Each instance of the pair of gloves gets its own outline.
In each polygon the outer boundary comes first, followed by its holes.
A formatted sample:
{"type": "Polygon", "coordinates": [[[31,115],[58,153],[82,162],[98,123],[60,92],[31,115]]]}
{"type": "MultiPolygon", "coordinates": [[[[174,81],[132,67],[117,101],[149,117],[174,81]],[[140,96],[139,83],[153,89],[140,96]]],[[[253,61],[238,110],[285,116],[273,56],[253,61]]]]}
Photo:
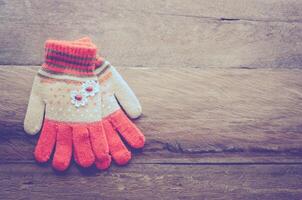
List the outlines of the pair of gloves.
{"type": "Polygon", "coordinates": [[[83,38],[79,40],[71,41],[47,40],[45,44],[45,61],[35,77],[24,122],[24,130],[29,134],[33,135],[38,133],[42,129],[41,133],[34,152],[35,159],[39,162],[43,163],[48,161],[53,153],[52,165],[56,170],[63,171],[69,167],[72,156],[78,165],[85,167],[89,167],[95,163],[97,168],[103,170],[108,168],[111,163],[111,157],[118,165],[124,165],[128,163],[131,158],[131,153],[127,148],[123,142],[124,141],[134,148],[142,148],[145,142],[145,138],[141,131],[130,121],[127,115],[131,118],[136,118],[140,116],[142,111],[138,99],[122,77],[110,63],[97,56],[97,48],[89,38],[83,38]]]}

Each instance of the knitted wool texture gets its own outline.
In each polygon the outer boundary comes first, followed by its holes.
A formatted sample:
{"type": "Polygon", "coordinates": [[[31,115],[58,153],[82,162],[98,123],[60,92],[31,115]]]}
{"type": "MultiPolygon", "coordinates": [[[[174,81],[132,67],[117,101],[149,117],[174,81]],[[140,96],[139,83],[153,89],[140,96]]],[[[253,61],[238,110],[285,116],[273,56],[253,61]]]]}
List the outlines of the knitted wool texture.
{"type": "MultiPolygon", "coordinates": [[[[110,153],[117,164],[122,165],[127,164],[131,158],[131,152],[126,147],[120,137],[121,136],[132,148],[142,148],[145,142],[145,138],[141,131],[137,128],[133,122],[131,122],[124,112],[125,111],[129,117],[136,118],[140,116],[142,112],[142,109],[140,103],[134,93],[123,78],[109,62],[101,60],[95,71],[101,87],[101,94],[103,119],[102,121],[107,139],[110,153]],[[121,109],[120,105],[122,106],[123,110],[121,109]]],[[[96,159],[96,165],[98,168],[103,169],[104,161],[96,159]]]]}
{"type": "Polygon", "coordinates": [[[45,61],[34,80],[29,102],[24,122],[24,130],[29,134],[37,134],[44,123],[34,154],[35,157],[38,162],[44,162],[48,161],[53,150],[55,151],[52,164],[54,168],[61,171],[67,169],[70,163],[73,151],[75,160],[80,166],[87,167],[93,164],[96,159],[99,160],[110,162],[108,146],[106,138],[101,120],[102,116],[101,97],[99,90],[99,85],[94,72],[96,61],[96,54],[97,50],[94,44],[90,43],[83,45],[75,42],[48,40],[45,44],[45,61]]]}
{"type": "MultiPolygon", "coordinates": [[[[95,72],[98,77],[101,87],[103,117],[102,123],[104,127],[106,136],[109,146],[110,152],[117,164],[122,165],[127,164],[131,158],[131,153],[125,146],[120,137],[121,136],[125,139],[128,144],[134,148],[142,148],[145,142],[145,138],[141,132],[128,118],[123,111],[124,110],[130,118],[136,118],[140,116],[142,112],[141,106],[136,96],[126,82],[111,64],[100,57],[98,57],[96,63],[96,68],[95,72]],[[123,110],[121,109],[120,105],[122,106],[123,110]]],[[[100,160],[96,159],[96,166],[101,170],[109,167],[111,160],[107,159],[100,160]]],[[[91,41],[88,37],[75,41],[82,43],[91,42],[91,41]]]]}

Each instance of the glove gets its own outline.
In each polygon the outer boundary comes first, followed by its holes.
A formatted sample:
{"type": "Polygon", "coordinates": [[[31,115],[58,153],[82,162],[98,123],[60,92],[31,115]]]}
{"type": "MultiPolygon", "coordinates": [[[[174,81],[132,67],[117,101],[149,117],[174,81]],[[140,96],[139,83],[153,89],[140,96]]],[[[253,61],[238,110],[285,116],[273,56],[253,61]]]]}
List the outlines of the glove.
{"type": "Polygon", "coordinates": [[[90,43],[83,45],[79,43],[64,41],[48,40],[45,44],[45,61],[35,78],[32,89],[24,122],[24,131],[32,135],[37,134],[43,125],[41,133],[34,152],[35,159],[39,162],[46,162],[49,160],[53,150],[54,150],[52,165],[56,170],[62,171],[67,169],[70,163],[73,152],[76,163],[83,167],[90,167],[96,160],[101,160],[103,164],[110,163],[111,159],[106,138],[101,120],[102,116],[101,108],[100,104],[101,100],[99,84],[94,73],[97,49],[94,44],[90,43]]]}
{"type": "MultiPolygon", "coordinates": [[[[110,63],[99,58],[98,58],[95,72],[98,78],[101,88],[102,109],[103,117],[102,124],[103,124],[109,148],[109,152],[117,164],[124,165],[130,161],[131,157],[131,152],[126,147],[120,137],[121,136],[132,148],[142,148],[145,142],[145,138],[143,134],[127,116],[128,115],[131,118],[136,118],[140,116],[142,112],[141,106],[136,96],[122,77],[110,63]],[[121,109],[120,105],[122,106],[123,110],[121,109]],[[126,115],[124,111],[128,114],[126,115]]],[[[96,164],[97,168],[102,169],[108,164],[96,158],[96,164]]]]}
{"type": "MultiPolygon", "coordinates": [[[[119,105],[121,105],[130,118],[138,118],[142,112],[141,106],[136,96],[127,84],[113,66],[111,66],[109,62],[106,62],[99,56],[96,61],[96,68],[95,72],[99,80],[100,80],[102,101],[103,113],[104,118],[102,121],[105,131],[110,153],[113,157],[117,164],[123,165],[128,163],[131,158],[131,153],[125,146],[118,133],[119,132],[126,141],[134,148],[143,148],[145,140],[144,136],[141,132],[128,118],[120,107],[119,105]],[[112,69],[106,72],[109,67],[112,69]],[[115,75],[111,78],[113,73],[115,75]]],[[[109,167],[110,163],[110,159],[96,159],[96,166],[100,169],[105,169],[109,167]]],[[[85,37],[74,42],[84,44],[92,41],[87,37],[85,37]]]]}

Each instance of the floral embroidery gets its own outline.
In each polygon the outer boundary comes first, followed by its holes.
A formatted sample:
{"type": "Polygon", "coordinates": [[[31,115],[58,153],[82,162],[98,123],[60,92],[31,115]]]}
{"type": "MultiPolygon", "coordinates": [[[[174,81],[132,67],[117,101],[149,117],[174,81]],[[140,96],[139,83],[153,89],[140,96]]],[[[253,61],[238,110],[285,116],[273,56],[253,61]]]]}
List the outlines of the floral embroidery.
{"type": "Polygon", "coordinates": [[[71,98],[71,103],[75,105],[78,109],[81,106],[85,106],[88,102],[88,97],[90,96],[94,96],[100,91],[100,87],[98,82],[94,80],[89,80],[82,83],[81,89],[80,91],[76,90],[72,90],[70,94],[71,98]]]}
{"type": "Polygon", "coordinates": [[[87,80],[89,81],[85,81],[82,85],[82,90],[86,95],[87,96],[93,96],[99,92],[100,91],[100,87],[97,81],[91,80],[87,80]]]}
{"type": "Polygon", "coordinates": [[[71,103],[75,105],[78,109],[78,107],[86,105],[88,101],[87,96],[81,91],[80,91],[75,90],[71,91],[71,103]]]}

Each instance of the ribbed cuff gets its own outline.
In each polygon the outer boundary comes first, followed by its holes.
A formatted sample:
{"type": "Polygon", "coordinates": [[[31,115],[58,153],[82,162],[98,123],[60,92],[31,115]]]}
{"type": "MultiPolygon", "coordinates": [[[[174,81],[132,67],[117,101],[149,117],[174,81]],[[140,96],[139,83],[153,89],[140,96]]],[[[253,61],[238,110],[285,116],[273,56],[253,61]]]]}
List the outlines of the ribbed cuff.
{"type": "Polygon", "coordinates": [[[47,40],[45,44],[45,60],[42,66],[42,70],[47,73],[51,74],[60,75],[65,75],[81,77],[85,77],[94,76],[94,71],[96,62],[96,58],[97,48],[93,43],[89,42],[85,43],[85,45],[72,41],[47,40]]]}
{"type": "Polygon", "coordinates": [[[105,61],[102,57],[98,56],[96,56],[96,60],[95,67],[97,69],[103,65],[105,61]]]}
{"type": "Polygon", "coordinates": [[[95,71],[94,72],[97,77],[98,77],[110,67],[112,65],[109,62],[100,57],[98,57],[96,63],[95,71]]]}

